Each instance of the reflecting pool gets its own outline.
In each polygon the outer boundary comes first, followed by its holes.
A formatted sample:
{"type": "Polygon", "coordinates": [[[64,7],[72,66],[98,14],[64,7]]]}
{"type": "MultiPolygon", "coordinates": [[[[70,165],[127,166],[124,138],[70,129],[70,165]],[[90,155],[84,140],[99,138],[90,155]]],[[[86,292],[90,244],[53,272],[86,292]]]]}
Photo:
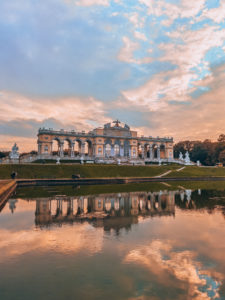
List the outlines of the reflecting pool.
{"type": "Polygon", "coordinates": [[[26,188],[21,189],[1,208],[0,215],[0,300],[79,299],[127,299],[131,300],[160,299],[225,299],[225,189],[210,190],[198,189],[194,190],[182,188],[172,189],[166,187],[140,191],[104,192],[96,194],[89,189],[86,193],[81,190],[66,187],[26,188]]]}

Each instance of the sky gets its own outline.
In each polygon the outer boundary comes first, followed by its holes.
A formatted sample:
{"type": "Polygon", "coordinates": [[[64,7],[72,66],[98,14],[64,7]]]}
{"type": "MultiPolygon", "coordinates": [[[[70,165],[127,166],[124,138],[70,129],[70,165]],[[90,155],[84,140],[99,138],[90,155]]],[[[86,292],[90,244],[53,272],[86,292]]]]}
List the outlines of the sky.
{"type": "Polygon", "coordinates": [[[16,141],[21,151],[36,150],[37,146],[36,142],[38,128],[43,127],[58,129],[90,130],[117,119],[129,125],[141,135],[167,137],[173,137],[176,142],[182,140],[203,140],[207,138],[216,140],[221,133],[225,133],[224,119],[225,103],[225,0],[69,0],[0,0],[0,150],[8,150],[16,141]]]}

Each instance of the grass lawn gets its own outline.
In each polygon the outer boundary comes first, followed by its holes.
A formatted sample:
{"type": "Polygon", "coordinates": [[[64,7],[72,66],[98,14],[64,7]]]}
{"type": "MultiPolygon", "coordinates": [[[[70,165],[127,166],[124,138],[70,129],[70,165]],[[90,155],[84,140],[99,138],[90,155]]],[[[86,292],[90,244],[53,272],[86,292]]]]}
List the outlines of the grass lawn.
{"type": "Polygon", "coordinates": [[[186,166],[184,169],[178,172],[175,170],[173,170],[169,175],[168,173],[167,177],[214,177],[212,176],[221,177],[225,177],[225,168],[211,167],[204,167],[190,166],[186,166]]]}
{"type": "Polygon", "coordinates": [[[0,179],[9,179],[11,174],[14,170],[18,174],[17,178],[24,179],[46,178],[50,179],[59,178],[71,178],[73,174],[80,174],[80,176],[85,178],[122,177],[149,177],[156,176],[165,172],[179,168],[180,167],[176,165],[154,166],[135,166],[101,165],[85,165],[63,164],[59,165],[47,164],[19,164],[15,165],[0,165],[0,179]]]}

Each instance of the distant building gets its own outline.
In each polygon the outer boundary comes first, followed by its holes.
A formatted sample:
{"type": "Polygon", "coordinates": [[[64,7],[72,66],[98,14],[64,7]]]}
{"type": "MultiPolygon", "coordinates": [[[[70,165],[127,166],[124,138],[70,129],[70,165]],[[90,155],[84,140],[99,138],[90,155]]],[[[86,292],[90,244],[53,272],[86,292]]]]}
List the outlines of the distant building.
{"type": "Polygon", "coordinates": [[[114,160],[121,161],[136,162],[173,161],[173,138],[148,137],[138,136],[137,131],[132,131],[127,124],[123,125],[117,120],[112,123],[105,124],[103,128],[97,128],[87,133],[83,131],[82,132],[68,131],[63,130],[57,131],[50,129],[41,128],[38,132],[38,138],[37,142],[38,146],[38,155],[42,158],[51,158],[55,156],[65,159],[71,159],[73,160],[80,159],[99,161],[110,161],[114,160]],[[54,152],[53,145],[55,142],[57,146],[54,152]]]}

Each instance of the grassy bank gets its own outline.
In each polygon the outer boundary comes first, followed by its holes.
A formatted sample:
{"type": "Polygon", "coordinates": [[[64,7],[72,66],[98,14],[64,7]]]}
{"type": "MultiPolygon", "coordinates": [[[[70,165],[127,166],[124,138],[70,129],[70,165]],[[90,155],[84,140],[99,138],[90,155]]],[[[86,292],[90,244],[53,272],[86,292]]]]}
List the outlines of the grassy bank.
{"type": "Polygon", "coordinates": [[[66,165],[62,164],[60,165],[46,164],[42,165],[36,164],[17,165],[0,165],[0,179],[9,179],[11,174],[14,170],[18,174],[17,178],[21,179],[23,178],[30,179],[41,178],[39,179],[46,178],[50,179],[59,178],[71,178],[73,174],[80,174],[80,176],[85,178],[122,177],[149,177],[156,176],[163,173],[167,172],[168,170],[180,168],[174,165],[160,166],[129,166],[107,165],[66,165]]]}
{"type": "Polygon", "coordinates": [[[212,190],[225,191],[225,182],[194,182],[188,181],[186,182],[173,182],[168,185],[161,183],[150,183],[130,184],[108,185],[99,185],[77,186],[65,186],[31,187],[21,187],[17,189],[16,198],[28,198],[30,199],[40,197],[52,197],[56,195],[79,196],[91,195],[113,193],[136,192],[144,191],[148,192],[170,190],[176,190],[189,189],[196,190],[200,189],[207,190],[212,190]]]}
{"type": "Polygon", "coordinates": [[[190,166],[186,166],[184,169],[178,172],[175,170],[173,170],[169,175],[168,173],[167,177],[225,177],[225,168],[211,167],[204,167],[190,166]]]}
{"type": "Polygon", "coordinates": [[[152,165],[150,166],[128,166],[120,165],[122,166],[114,165],[91,165],[69,164],[63,164],[59,165],[53,164],[20,164],[16,165],[0,165],[0,179],[10,179],[10,174],[14,171],[18,173],[18,179],[41,179],[46,178],[50,179],[71,178],[73,174],[80,174],[81,177],[86,178],[101,178],[106,177],[110,178],[115,177],[153,177],[164,173],[170,170],[173,171],[166,177],[214,177],[212,176],[221,177],[225,177],[225,168],[205,167],[187,166],[182,170],[178,172],[177,170],[181,168],[181,166],[174,165],[156,166],[152,165]]]}

